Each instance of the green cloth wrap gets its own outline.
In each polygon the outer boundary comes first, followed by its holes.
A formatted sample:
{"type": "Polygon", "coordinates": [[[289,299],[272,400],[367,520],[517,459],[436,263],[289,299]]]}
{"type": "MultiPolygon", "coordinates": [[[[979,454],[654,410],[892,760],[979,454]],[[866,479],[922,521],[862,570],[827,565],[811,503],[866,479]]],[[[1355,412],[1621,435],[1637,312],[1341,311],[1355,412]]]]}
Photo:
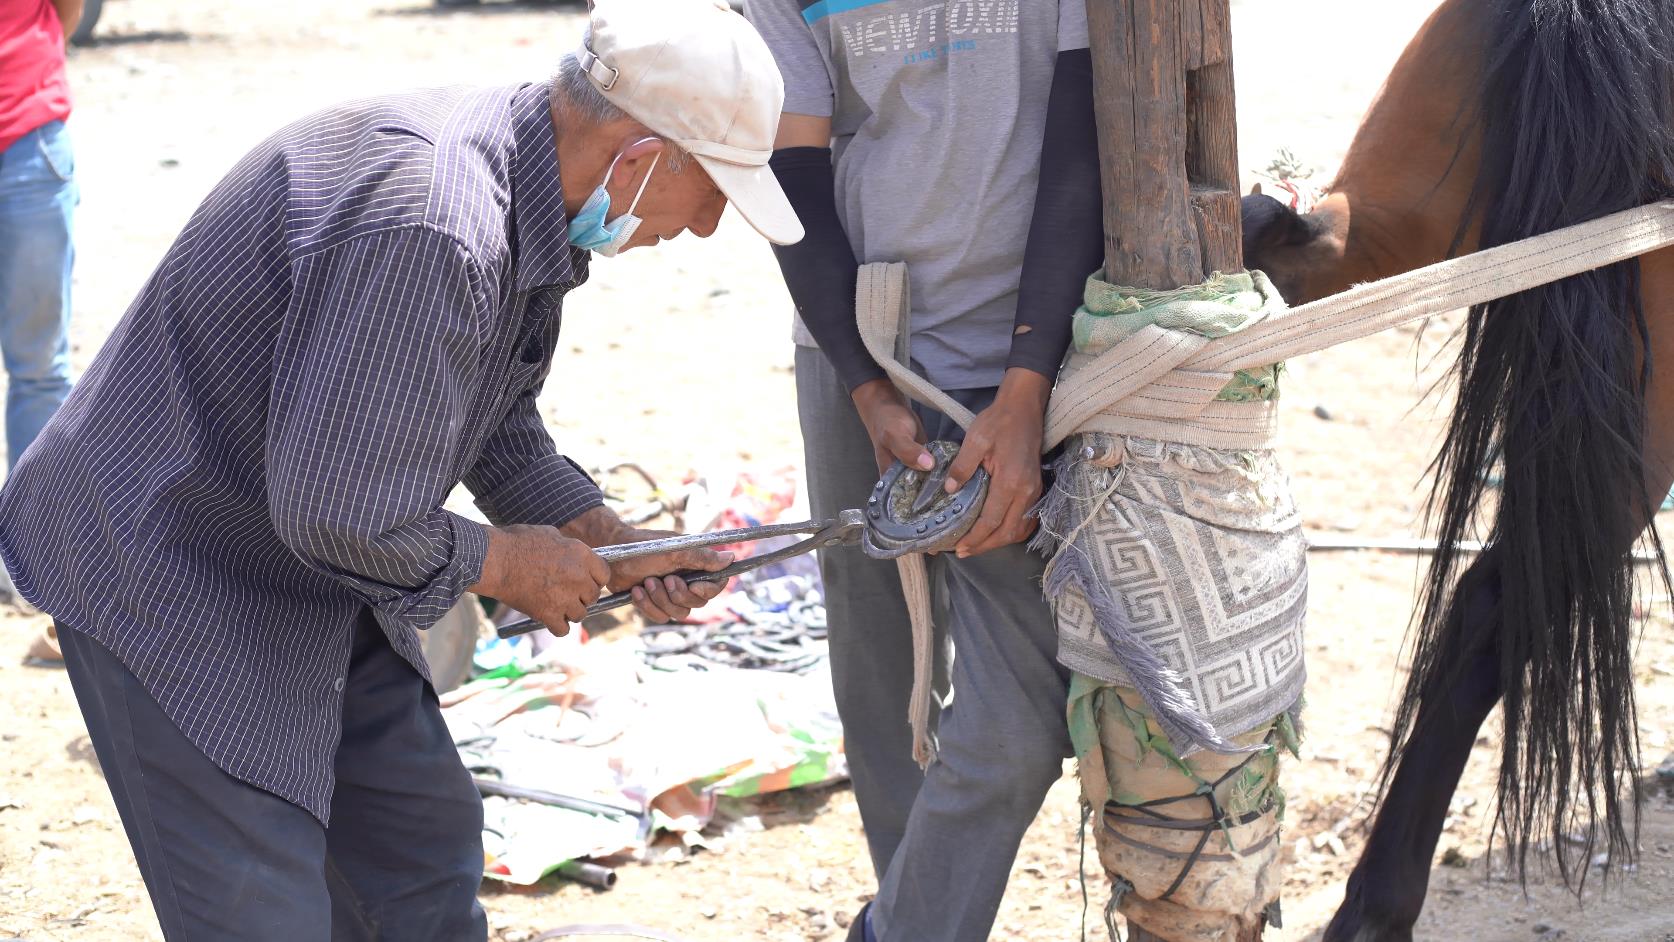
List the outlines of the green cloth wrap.
{"type": "MultiPolygon", "coordinates": [[[[1072,336],[1076,352],[1095,355],[1111,348],[1145,326],[1191,332],[1211,339],[1231,335],[1283,309],[1278,293],[1264,274],[1257,272],[1226,274],[1217,272],[1201,284],[1168,291],[1158,291],[1118,286],[1104,281],[1102,268],[1086,280],[1083,305],[1073,315],[1072,336]]],[[[1217,397],[1220,401],[1268,401],[1278,397],[1278,374],[1283,366],[1276,365],[1238,372],[1217,397]]]]}

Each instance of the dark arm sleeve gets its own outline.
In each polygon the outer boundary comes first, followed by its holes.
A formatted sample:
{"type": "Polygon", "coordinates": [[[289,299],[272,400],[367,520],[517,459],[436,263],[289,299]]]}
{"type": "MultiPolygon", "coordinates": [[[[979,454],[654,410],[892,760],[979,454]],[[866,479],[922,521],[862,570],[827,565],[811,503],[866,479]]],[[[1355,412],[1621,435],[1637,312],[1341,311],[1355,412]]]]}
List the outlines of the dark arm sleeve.
{"type": "Polygon", "coordinates": [[[1035,206],[1024,256],[1017,309],[1007,366],[1028,368],[1050,378],[1055,377],[1070,339],[1073,312],[1080,304],[1086,278],[1100,267],[1103,254],[1102,205],[1089,50],[1084,48],[1059,52],[1049,99],[1035,206]]]}
{"type": "Polygon", "coordinates": [[[795,147],[775,151],[770,166],[805,229],[804,239],[794,245],[773,247],[798,314],[849,390],[886,375],[863,346],[856,322],[854,308],[858,265],[837,213],[831,150],[827,148],[795,147]]]}

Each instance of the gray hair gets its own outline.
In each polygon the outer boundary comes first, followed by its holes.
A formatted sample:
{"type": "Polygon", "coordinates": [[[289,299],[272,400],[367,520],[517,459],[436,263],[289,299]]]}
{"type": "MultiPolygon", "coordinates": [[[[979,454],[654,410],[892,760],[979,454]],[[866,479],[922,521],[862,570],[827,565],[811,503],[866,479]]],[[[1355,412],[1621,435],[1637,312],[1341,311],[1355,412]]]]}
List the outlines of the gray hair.
{"type": "MultiPolygon", "coordinates": [[[[639,122],[606,98],[596,87],[581,66],[578,53],[568,53],[561,58],[558,71],[552,82],[551,98],[554,106],[572,119],[584,126],[591,127],[622,121],[639,122]]],[[[690,160],[690,155],[671,140],[646,129],[647,133],[662,140],[665,146],[661,162],[670,173],[679,174],[690,160]]]]}

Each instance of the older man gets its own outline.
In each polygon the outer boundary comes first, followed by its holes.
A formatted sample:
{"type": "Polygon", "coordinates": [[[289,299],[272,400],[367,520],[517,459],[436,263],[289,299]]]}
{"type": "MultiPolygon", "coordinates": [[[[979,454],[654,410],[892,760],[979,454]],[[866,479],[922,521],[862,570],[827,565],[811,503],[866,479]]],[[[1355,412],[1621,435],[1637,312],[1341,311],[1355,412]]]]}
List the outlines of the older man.
{"type": "Polygon", "coordinates": [[[712,0],[598,0],[587,41],[551,85],[413,92],[334,107],[282,130],[242,160],[197,210],[73,395],[0,492],[0,551],[24,595],[55,617],[89,733],[168,939],[482,939],[480,801],[454,750],[426,678],[417,635],[467,590],[497,598],[556,627],[578,619],[603,586],[630,587],[653,617],[679,615],[714,592],[650,575],[725,559],[703,554],[610,568],[589,549],[638,536],[602,507],[596,486],[554,447],[534,403],[550,369],[564,295],[587,278],[589,250],[607,255],[690,232],[707,237],[729,200],[770,240],[794,242],[802,231],[767,167],[783,93],[768,49],[743,19],[712,0]],[[463,480],[494,525],[484,527],[442,509],[444,497],[463,480]]]}

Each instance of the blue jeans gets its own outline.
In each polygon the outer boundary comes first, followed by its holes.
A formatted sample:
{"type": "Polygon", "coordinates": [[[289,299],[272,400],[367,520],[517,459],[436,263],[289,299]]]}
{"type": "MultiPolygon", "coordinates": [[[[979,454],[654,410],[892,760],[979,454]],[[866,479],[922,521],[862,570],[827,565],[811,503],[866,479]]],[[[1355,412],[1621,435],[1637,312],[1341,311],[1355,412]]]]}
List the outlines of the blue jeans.
{"type": "Polygon", "coordinates": [[[69,394],[70,385],[68,330],[73,253],[70,219],[78,199],[70,137],[62,121],[53,121],[27,134],[0,153],[0,355],[8,380],[5,427],[10,469],[69,394]]]}

